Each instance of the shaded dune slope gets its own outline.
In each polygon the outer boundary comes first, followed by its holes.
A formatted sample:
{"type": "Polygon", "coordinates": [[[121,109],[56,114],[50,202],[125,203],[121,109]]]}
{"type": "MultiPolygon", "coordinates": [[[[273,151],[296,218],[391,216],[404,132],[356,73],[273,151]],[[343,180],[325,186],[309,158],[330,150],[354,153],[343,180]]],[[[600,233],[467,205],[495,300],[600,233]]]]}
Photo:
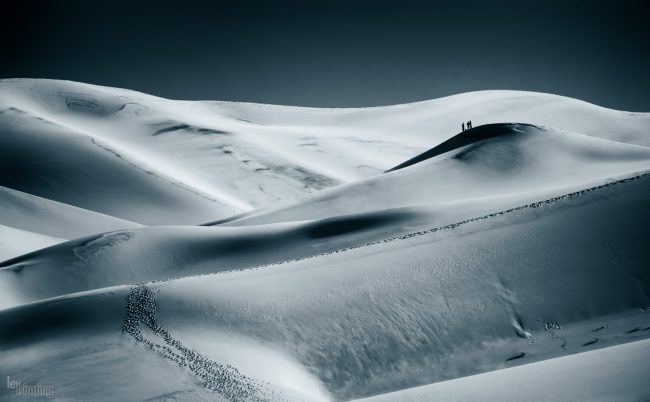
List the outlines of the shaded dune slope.
{"type": "Polygon", "coordinates": [[[18,256],[59,243],[65,240],[53,237],[27,231],[0,224],[0,261],[9,259],[18,256]]]}
{"type": "Polygon", "coordinates": [[[495,207],[495,202],[502,207],[544,198],[590,185],[609,177],[631,173],[650,167],[650,148],[604,140],[555,129],[522,124],[504,124],[475,128],[477,136],[471,132],[463,133],[443,145],[432,149],[430,154],[412,161],[410,166],[348,185],[326,190],[297,203],[263,209],[220,224],[231,226],[313,219],[377,210],[432,205],[441,210],[454,210],[454,204],[468,203],[478,205],[479,211],[482,203],[488,210],[495,207]]]}
{"type": "MultiPolygon", "coordinates": [[[[109,390],[108,400],[347,400],[383,394],[388,399],[432,397],[414,387],[520,365],[513,378],[559,368],[550,358],[564,356],[571,368],[595,368],[594,358],[576,353],[603,348],[599,357],[624,349],[610,347],[650,337],[650,249],[646,246],[650,215],[650,114],[614,111],[569,98],[521,91],[483,91],[404,105],[355,109],[320,109],[239,103],[174,101],[120,89],[54,80],[0,80],[0,236],[11,238],[0,242],[0,279],[0,361],[3,369],[27,383],[56,384],[57,395],[88,401],[109,390]],[[473,120],[477,127],[456,135],[460,121],[473,120]]],[[[491,380],[506,387],[503,376],[482,374],[478,380],[457,380],[475,387],[491,380]]],[[[457,384],[429,385],[431,393],[445,392],[457,384]]],[[[10,390],[0,387],[0,400],[10,398],[10,390]]],[[[628,384],[641,387],[638,374],[628,384]]],[[[567,399],[580,393],[569,388],[567,399]]]]}
{"type": "MultiPolygon", "coordinates": [[[[214,337],[230,335],[282,351],[315,375],[338,400],[361,397],[498,368],[523,348],[543,344],[545,322],[558,322],[567,327],[579,322],[650,305],[650,276],[641,262],[649,259],[645,233],[650,222],[648,176],[555,201],[468,223],[445,230],[260,269],[189,278],[151,285],[158,305],[156,315],[162,329],[196,348],[215,354],[214,337]]],[[[5,348],[20,346],[22,351],[56,339],[59,344],[56,352],[67,356],[83,353],[84,348],[73,341],[73,334],[83,333],[90,339],[119,331],[116,324],[124,310],[128,286],[63,297],[1,311],[0,338],[5,348]],[[103,322],[105,313],[113,318],[103,322]]],[[[559,344],[553,342],[542,356],[565,354],[559,344]]],[[[66,358],[56,365],[58,370],[75,370],[66,358]]],[[[592,335],[589,327],[578,341],[592,335]]],[[[579,350],[580,344],[570,343],[567,347],[579,350]]],[[[536,360],[534,352],[523,361],[536,360]]],[[[219,344],[227,349],[230,341],[219,344]]]]}
{"type": "Polygon", "coordinates": [[[468,402],[473,401],[494,402],[519,402],[524,394],[527,402],[563,402],[568,399],[586,401],[638,401],[644,399],[648,388],[647,379],[650,374],[650,340],[642,340],[608,348],[557,358],[522,366],[405,390],[360,400],[366,402],[384,402],[395,401],[421,402],[435,400],[451,402],[468,402]],[[617,374],[615,379],[609,376],[593,375],[603,371],[603,362],[606,362],[608,372],[617,374]]]}
{"type": "Polygon", "coordinates": [[[66,239],[72,239],[98,233],[122,229],[130,229],[143,226],[136,223],[76,207],[4,187],[0,187],[0,224],[35,233],[66,239]]]}
{"type": "Polygon", "coordinates": [[[153,227],[117,231],[84,237],[22,255],[0,263],[0,281],[4,294],[0,299],[0,308],[66,294],[110,286],[213,273],[277,263],[358,245],[408,231],[423,216],[415,211],[383,211],[375,213],[344,216],[318,221],[236,228],[222,228],[179,226],[153,227]]]}
{"type": "Polygon", "coordinates": [[[12,189],[82,208],[145,224],[197,223],[215,216],[219,216],[225,207],[178,184],[173,183],[132,165],[118,154],[102,146],[100,142],[56,125],[33,117],[27,126],[23,118],[5,117],[0,122],[0,130],[2,134],[2,146],[0,150],[0,185],[12,189]]]}
{"type": "MultiPolygon", "coordinates": [[[[222,207],[213,210],[211,221],[278,202],[293,202],[310,193],[340,184],[374,176],[431,147],[447,140],[458,130],[459,122],[472,118],[478,125],[506,121],[519,121],[576,132],[595,137],[633,144],[650,145],[647,128],[650,124],[650,115],[610,110],[573,99],[553,95],[519,91],[481,91],[410,104],[371,108],[343,109],[321,109],[225,102],[189,102],[169,100],[132,91],[73,82],[52,80],[9,79],[0,81],[0,121],[17,113],[25,113],[96,140],[124,157],[135,166],[218,200],[222,207]]],[[[32,130],[27,123],[24,130],[32,130]]]]}
{"type": "Polygon", "coordinates": [[[407,167],[425,160],[457,149],[474,143],[495,137],[510,134],[519,127],[535,127],[530,124],[518,124],[497,123],[478,126],[458,134],[429,150],[406,161],[386,171],[389,172],[397,170],[407,167]]]}
{"type": "Polygon", "coordinates": [[[468,218],[496,213],[531,202],[601,183],[601,178],[631,175],[650,164],[650,149],[525,125],[504,124],[490,126],[485,138],[397,171],[335,190],[307,202],[266,215],[254,216],[215,227],[159,227],[111,232],[78,239],[6,261],[0,265],[7,295],[3,306],[108,286],[212,273],[276,263],[369,243],[381,239],[461,221],[468,218]]]}

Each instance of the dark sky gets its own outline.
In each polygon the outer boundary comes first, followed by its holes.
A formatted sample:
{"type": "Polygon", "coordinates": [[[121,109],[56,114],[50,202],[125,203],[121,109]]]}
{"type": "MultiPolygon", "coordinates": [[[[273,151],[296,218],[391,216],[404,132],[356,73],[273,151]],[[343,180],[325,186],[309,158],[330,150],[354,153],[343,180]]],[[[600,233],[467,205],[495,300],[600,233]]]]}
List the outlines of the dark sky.
{"type": "Polygon", "coordinates": [[[401,103],[484,89],[521,89],[563,94],[613,108],[632,111],[650,111],[650,1],[600,1],[414,1],[406,0],[384,1],[204,1],[181,0],[169,5],[162,1],[53,1],[7,0],[0,15],[0,77],[33,77],[58,78],[127,88],[176,99],[211,99],[316,106],[364,106],[401,103]]]}

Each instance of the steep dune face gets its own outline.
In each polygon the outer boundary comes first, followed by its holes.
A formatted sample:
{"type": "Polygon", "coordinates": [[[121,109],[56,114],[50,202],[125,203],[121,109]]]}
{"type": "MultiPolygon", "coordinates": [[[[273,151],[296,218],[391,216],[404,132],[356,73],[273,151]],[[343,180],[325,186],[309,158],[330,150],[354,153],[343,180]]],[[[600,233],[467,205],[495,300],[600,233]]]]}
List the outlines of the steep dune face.
{"type": "Polygon", "coordinates": [[[72,239],[93,234],[112,230],[143,227],[142,225],[110,216],[75,207],[0,186],[0,261],[5,260],[72,239]]]}
{"type": "MultiPolygon", "coordinates": [[[[515,378],[536,368],[532,363],[650,337],[650,280],[647,229],[650,225],[650,115],[612,111],[565,97],[517,91],[483,91],[399,106],[358,109],[319,109],[234,103],[173,101],[121,89],[50,80],[0,80],[0,258],[11,258],[0,263],[0,360],[2,368],[28,383],[54,384],[57,397],[88,400],[112,390],[106,399],[247,400],[346,400],[371,396],[431,398],[455,385],[395,394],[388,393],[436,382],[531,363],[528,369],[511,374],[515,378]],[[458,134],[460,122],[472,119],[475,129],[458,134]]],[[[650,388],[636,381],[630,399],[650,394],[650,388]]],[[[594,367],[592,359],[569,359],[571,367],[594,367]]],[[[12,391],[0,386],[0,400],[13,398],[12,391]]],[[[581,393],[568,387],[568,399],[581,393]]]]}
{"type": "MultiPolygon", "coordinates": [[[[5,284],[6,297],[0,301],[0,309],[51,297],[117,285],[214,273],[261,266],[307,257],[382,239],[412,230],[424,216],[414,211],[388,211],[379,213],[354,215],[319,221],[298,222],[237,228],[182,226],[156,227],[116,231],[80,238],[27,254],[13,254],[0,264],[0,282],[5,284]]],[[[43,243],[44,248],[56,242],[43,243]]]]}
{"type": "Polygon", "coordinates": [[[142,227],[140,224],[87,210],[7,188],[0,186],[0,224],[31,232],[64,239],[72,239],[98,233],[123,229],[142,227]]]}
{"type": "MultiPolygon", "coordinates": [[[[324,191],[300,203],[274,209],[261,210],[225,224],[230,226],[321,218],[364,211],[432,205],[439,211],[447,211],[455,208],[474,207],[481,203],[487,210],[517,205],[531,196],[540,199],[575,188],[587,186],[604,178],[632,173],[650,166],[650,148],[609,141],[549,128],[518,124],[497,124],[478,127],[457,136],[399,166],[403,168],[353,184],[324,191]]],[[[474,214],[482,211],[473,209],[474,214]]]]}
{"type": "MultiPolygon", "coordinates": [[[[222,114],[212,103],[173,101],[127,91],[68,82],[16,80],[2,82],[0,86],[0,101],[10,107],[27,111],[38,117],[84,134],[109,147],[136,166],[181,183],[199,192],[230,206],[228,213],[215,216],[216,218],[251,209],[279,200],[294,200],[302,195],[382,171],[374,163],[354,156],[358,150],[367,146],[365,139],[369,135],[359,131],[330,133],[317,126],[303,130],[285,130],[283,126],[267,127],[222,114]],[[341,153],[338,145],[328,148],[320,148],[308,138],[314,133],[340,136],[342,144],[352,144],[349,152],[341,153]]],[[[380,145],[397,161],[415,150],[414,148],[394,142],[380,145]]],[[[362,153],[377,159],[366,149],[362,153]]]]}
{"type": "Polygon", "coordinates": [[[398,170],[435,157],[451,151],[454,151],[466,146],[497,137],[506,136],[510,134],[532,131],[539,128],[529,124],[506,124],[500,123],[498,124],[490,124],[468,129],[436,146],[433,148],[402,163],[386,171],[389,172],[398,170]]]}
{"type": "MultiPolygon", "coordinates": [[[[645,245],[645,228],[648,223],[648,178],[536,208],[531,208],[463,225],[458,228],[372,246],[261,270],[177,281],[161,289],[159,311],[169,325],[179,331],[192,331],[188,312],[203,308],[206,315],[220,318],[214,322],[215,328],[241,333],[265,343],[276,342],[319,375],[333,393],[341,399],[373,394],[441,379],[447,375],[460,376],[497,367],[545,334],[544,323],[557,322],[565,325],[649,305],[650,276],[643,262],[650,256],[645,245]],[[253,300],[246,296],[252,293],[258,296],[253,300]]],[[[569,347],[576,351],[583,342],[570,341],[569,347]]],[[[553,353],[565,353],[557,342],[553,353]]],[[[589,327],[583,336],[593,336],[589,327]]],[[[636,327],[633,323],[619,333],[636,327]]],[[[650,325],[646,320],[639,328],[650,325]]]]}
{"type": "Polygon", "coordinates": [[[214,220],[279,202],[292,202],[316,191],[376,175],[448,139],[459,130],[461,121],[473,119],[475,126],[490,123],[516,121],[557,128],[600,138],[640,145],[650,145],[650,137],[647,133],[650,117],[646,114],[633,114],[605,109],[576,100],[552,95],[517,91],[487,91],[457,95],[425,102],[385,107],[353,109],[320,109],[221,102],[188,102],[168,100],[131,91],[63,81],[43,80],[1,80],[0,85],[0,104],[4,106],[0,120],[14,110],[21,110],[76,133],[85,135],[119,154],[134,166],[185,186],[226,206],[213,215],[214,220]]]}
{"type": "MultiPolygon", "coordinates": [[[[109,289],[3,310],[0,331],[4,352],[37,350],[56,340],[58,346],[49,361],[50,372],[73,371],[79,380],[97,375],[95,370],[80,372],[75,356],[85,353],[87,340],[79,344],[75,335],[97,341],[111,336],[110,349],[120,357],[128,343],[115,337],[120,317],[131,317],[124,309],[130,291],[139,309],[156,317],[152,333],[146,332],[144,340],[200,351],[211,361],[222,361],[238,338],[257,346],[260,360],[273,350],[301,366],[338,399],[361,397],[502,367],[515,355],[523,363],[585,349],[594,327],[612,324],[608,316],[650,305],[650,276],[641,261],[648,261],[645,231],[649,224],[647,176],[564,199],[472,222],[444,230],[266,268],[199,277],[193,277],[156,284],[109,289]],[[554,340],[544,327],[556,322],[567,330],[564,346],[554,340]],[[156,309],[146,310],[147,303],[155,303],[156,309]]],[[[641,313],[616,326],[618,332],[601,336],[603,346],[636,336],[629,328],[649,326],[647,314],[641,313]]],[[[204,381],[232,381],[215,373],[204,381]]],[[[7,369],[20,369],[22,362],[12,358],[7,369]]],[[[174,369],[173,355],[163,355],[169,365],[174,369]]],[[[44,372],[37,377],[45,383],[51,374],[44,372]]]]}
{"type": "Polygon", "coordinates": [[[532,402],[562,402],[570,398],[583,401],[639,401],[638,397],[643,398],[643,391],[635,392],[633,390],[643,390],[650,375],[650,339],[612,347],[535,363],[529,365],[482,374],[396,392],[360,400],[366,402],[387,402],[392,401],[407,402],[429,401],[433,398],[450,402],[474,401],[495,402],[517,402],[525,395],[526,400],[532,402]],[[605,361],[610,371],[620,373],[616,379],[591,375],[590,373],[601,371],[605,361]]]}
{"type": "Polygon", "coordinates": [[[26,254],[39,249],[45,248],[64,241],[63,239],[59,239],[52,237],[26,231],[4,225],[0,225],[0,261],[7,260],[13,257],[26,254]]]}
{"type": "Polygon", "coordinates": [[[5,306],[69,293],[122,284],[220,272],[280,262],[423,230],[513,208],[531,201],[548,198],[592,185],[601,179],[633,174],[650,165],[650,149],[522,124],[501,124],[477,128],[452,139],[415,160],[412,166],[330,191],[307,202],[264,214],[254,215],[216,227],[156,227],[137,230],[118,231],[83,238],[0,263],[0,277],[23,291],[17,298],[7,300],[5,306]]]}
{"type": "MultiPolygon", "coordinates": [[[[0,311],[0,356],[3,360],[3,368],[11,369],[12,378],[19,378],[26,384],[54,384],[55,395],[72,395],[79,400],[156,400],[170,398],[181,401],[211,400],[218,401],[244,400],[249,401],[322,401],[331,399],[318,380],[294,359],[269,347],[214,333],[210,334],[196,332],[200,337],[208,334],[215,351],[196,350],[191,339],[178,339],[158,325],[156,315],[148,317],[147,308],[155,308],[155,300],[149,299],[154,293],[137,291],[142,288],[123,286],[31,304],[0,311]],[[102,389],[111,389],[110,393],[101,392],[102,389]],[[139,302],[152,303],[145,306],[139,302]]],[[[2,400],[16,398],[14,390],[2,386],[0,393],[2,400]]]]}
{"type": "Polygon", "coordinates": [[[26,124],[25,117],[3,116],[0,125],[2,133],[2,147],[0,151],[0,185],[34,195],[129,220],[150,224],[181,223],[179,222],[196,223],[204,219],[222,214],[227,207],[191,191],[179,183],[173,183],[133,166],[119,154],[108,148],[103,148],[100,142],[48,122],[41,121],[34,117],[26,124]]]}

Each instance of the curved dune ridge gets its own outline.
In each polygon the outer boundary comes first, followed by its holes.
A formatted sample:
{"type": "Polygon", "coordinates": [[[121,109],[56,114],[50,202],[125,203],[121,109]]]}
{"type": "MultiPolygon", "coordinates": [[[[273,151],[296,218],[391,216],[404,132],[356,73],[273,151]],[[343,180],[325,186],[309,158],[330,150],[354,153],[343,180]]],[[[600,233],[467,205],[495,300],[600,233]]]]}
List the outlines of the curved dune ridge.
{"type": "Polygon", "coordinates": [[[643,388],[650,372],[650,368],[647,362],[650,358],[650,343],[648,339],[612,347],[535,363],[521,367],[513,368],[472,376],[364,399],[365,402],[402,401],[430,401],[433,394],[441,400],[451,401],[520,401],[523,394],[530,401],[564,400],[568,395],[576,400],[602,401],[629,400],[630,389],[643,388]],[[606,381],[589,374],[601,368],[606,361],[611,370],[619,372],[616,381],[606,381]]]}
{"type": "Polygon", "coordinates": [[[107,231],[121,229],[142,227],[143,225],[108,215],[98,213],[18,191],[4,187],[0,187],[0,222],[5,225],[28,231],[64,239],[71,239],[107,231]]]}
{"type": "MultiPolygon", "coordinates": [[[[638,212],[647,209],[648,178],[618,184],[548,204],[524,209],[463,225],[459,228],[417,236],[255,270],[182,279],[146,286],[155,294],[157,323],[174,339],[209,359],[237,366],[237,356],[222,357],[234,339],[243,339],[263,353],[254,357],[263,360],[274,350],[315,377],[338,399],[354,398],[498,368],[524,353],[521,363],[587,350],[595,328],[608,325],[617,330],[600,336],[600,346],[648,335],[630,330],[650,326],[646,312],[640,312],[619,323],[611,316],[649,305],[648,292],[637,284],[649,282],[647,270],[635,262],[650,258],[644,244],[648,216],[638,212]],[[569,339],[564,346],[554,339],[543,326],[560,322],[569,339]],[[614,224],[606,218],[615,212],[618,218],[614,224]],[[583,238],[574,248],[562,246],[583,238]],[[618,269],[610,269],[613,258],[618,269]],[[589,228],[578,223],[591,221],[589,228]],[[589,236],[600,233],[596,242],[589,236]],[[214,339],[225,339],[215,346],[214,339]]],[[[58,345],[50,358],[75,375],[97,375],[75,365],[75,357],[84,353],[88,345],[100,344],[109,350],[118,349],[127,341],[117,335],[118,322],[125,317],[125,298],[131,288],[124,286],[5,309],[0,324],[0,337],[14,372],[22,372],[32,365],[12,355],[11,350],[58,345]],[[85,336],[80,345],[78,335],[85,336]]],[[[47,371],[30,375],[48,379],[47,371]]]]}
{"type": "Polygon", "coordinates": [[[3,137],[0,152],[0,183],[5,187],[78,207],[129,220],[147,223],[176,223],[191,213],[200,218],[220,213],[219,204],[131,164],[119,153],[103,146],[101,142],[61,126],[34,118],[27,124],[10,113],[1,120],[0,127],[3,137]]]}
{"type": "Polygon", "coordinates": [[[536,199],[541,199],[570,190],[589,186],[606,178],[641,170],[648,166],[650,159],[650,148],[600,139],[561,130],[524,124],[501,123],[478,127],[458,135],[392,170],[387,173],[346,185],[323,191],[297,203],[266,208],[224,223],[229,226],[324,218],[344,214],[427,205],[440,205],[439,210],[446,213],[456,205],[460,208],[474,206],[473,215],[495,208],[503,208],[536,199]]]}
{"type": "Polygon", "coordinates": [[[5,260],[17,255],[21,255],[59,243],[65,240],[49,236],[31,232],[3,225],[0,225],[0,260],[5,260]]]}
{"type": "Polygon", "coordinates": [[[522,124],[512,125],[497,124],[492,124],[484,125],[467,130],[447,140],[431,149],[404,162],[397,166],[386,171],[389,172],[401,169],[434,157],[484,140],[513,133],[527,131],[535,126],[522,124]]]}
{"type": "MultiPolygon", "coordinates": [[[[519,91],[483,91],[410,104],[372,108],[322,109],[240,103],[174,101],[126,90],[65,81],[0,79],[0,260],[0,361],[7,374],[25,384],[52,384],[56,398],[79,400],[348,400],[364,398],[383,400],[515,400],[524,390],[516,386],[504,393],[506,383],[553,387],[541,400],[639,400],[650,394],[650,386],[640,380],[650,367],[640,356],[647,354],[650,334],[650,280],[647,229],[650,225],[650,115],[609,110],[566,97],[519,91]],[[475,128],[459,133],[460,122],[471,119],[475,128]],[[570,370],[591,370],[575,376],[570,370]]],[[[0,400],[19,398],[13,389],[0,386],[0,400]]]]}

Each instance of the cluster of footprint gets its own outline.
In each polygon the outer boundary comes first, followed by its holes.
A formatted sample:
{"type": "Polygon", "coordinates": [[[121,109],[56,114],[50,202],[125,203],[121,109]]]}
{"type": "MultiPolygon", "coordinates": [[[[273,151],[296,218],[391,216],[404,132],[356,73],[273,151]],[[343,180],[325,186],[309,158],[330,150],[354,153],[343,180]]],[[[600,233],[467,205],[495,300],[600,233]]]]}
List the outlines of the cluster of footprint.
{"type": "Polygon", "coordinates": [[[156,317],[157,309],[156,294],[158,289],[142,284],[133,286],[127,298],[126,314],[122,328],[122,333],[131,336],[138,342],[143,344],[163,357],[175,362],[179,366],[189,369],[196,376],[201,379],[208,391],[215,392],[232,401],[253,401],[282,400],[281,396],[271,390],[268,384],[245,375],[231,365],[214,362],[205,356],[185,346],[159,325],[156,317]],[[142,324],[155,335],[163,339],[164,344],[159,344],[145,338],[142,328],[142,324]]]}
{"type": "MultiPolygon", "coordinates": [[[[549,334],[551,338],[560,340],[562,342],[560,346],[565,353],[573,353],[566,348],[568,341],[565,337],[559,335],[558,332],[562,331],[563,327],[557,322],[546,322],[544,325],[544,331],[549,334]]],[[[633,334],[642,331],[650,331],[650,326],[642,327],[636,326],[624,332],[625,335],[633,334]]],[[[509,357],[504,361],[508,362],[526,357],[529,353],[525,352],[521,352],[517,354],[509,357]]],[[[602,340],[600,337],[596,337],[579,345],[582,347],[587,347],[595,344],[602,340]]],[[[598,333],[610,327],[608,323],[594,328],[589,332],[593,333],[598,333]]]]}
{"type": "MultiPolygon", "coordinates": [[[[162,356],[173,361],[180,366],[187,368],[203,381],[207,390],[216,392],[231,400],[268,400],[270,396],[276,399],[282,399],[277,393],[271,390],[270,385],[245,375],[232,366],[215,362],[195,351],[186,347],[179,341],[175,339],[164,329],[159,326],[156,316],[157,306],[155,297],[157,290],[150,285],[134,285],[127,299],[127,312],[122,330],[123,333],[131,336],[136,340],[162,356]],[[143,325],[163,340],[165,344],[157,344],[144,337],[141,325],[143,325]]],[[[302,260],[382,243],[387,243],[398,240],[402,240],[437,232],[454,229],[465,224],[529,208],[536,208],[603,188],[650,176],[650,171],[639,175],[610,182],[604,184],[502,211],[422,231],[414,232],[395,237],[297,259],[302,260]]],[[[555,332],[563,330],[558,322],[546,322],[544,329],[553,337],[562,340],[561,348],[567,353],[567,340],[555,332]]],[[[523,358],[528,355],[525,351],[506,359],[507,362],[523,358]]],[[[644,328],[635,327],[625,333],[650,330],[650,327],[644,328]]],[[[596,338],[581,345],[585,347],[596,343],[601,339],[596,338]]],[[[248,268],[257,269],[271,265],[282,264],[277,262],[248,268]]],[[[598,332],[608,326],[594,328],[592,332],[598,332]]]]}

